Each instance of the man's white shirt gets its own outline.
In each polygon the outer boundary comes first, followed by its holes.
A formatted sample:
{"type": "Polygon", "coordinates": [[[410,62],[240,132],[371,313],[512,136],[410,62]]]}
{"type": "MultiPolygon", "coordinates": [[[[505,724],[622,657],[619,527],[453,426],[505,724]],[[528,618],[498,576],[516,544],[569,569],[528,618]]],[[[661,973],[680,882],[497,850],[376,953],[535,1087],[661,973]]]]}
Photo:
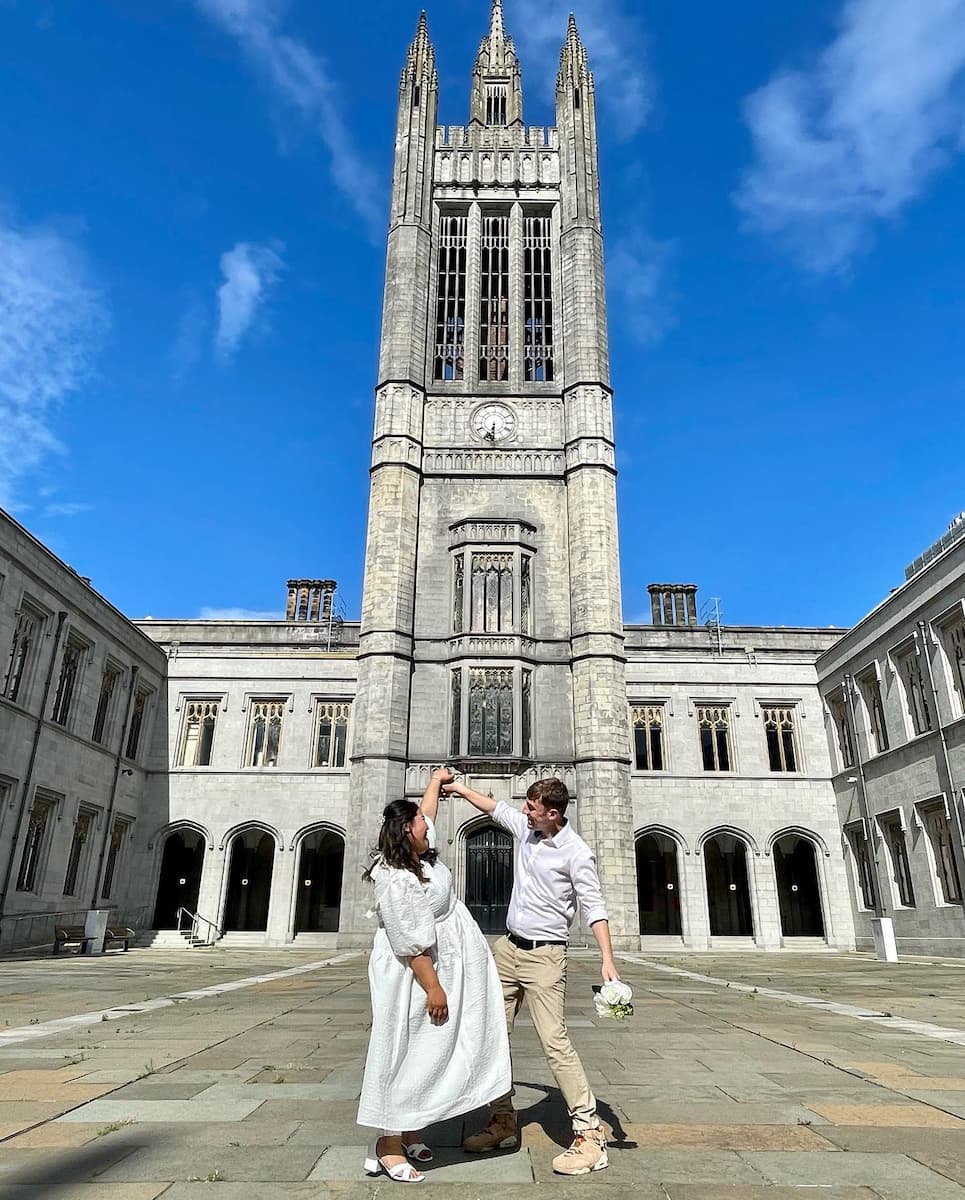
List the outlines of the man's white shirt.
{"type": "Polygon", "coordinates": [[[500,800],[492,814],[493,821],[516,836],[519,842],[519,852],[507,922],[508,929],[519,937],[534,941],[567,941],[578,901],[587,926],[608,918],[594,856],[588,845],[567,822],[553,837],[544,837],[530,828],[524,814],[500,800]]]}

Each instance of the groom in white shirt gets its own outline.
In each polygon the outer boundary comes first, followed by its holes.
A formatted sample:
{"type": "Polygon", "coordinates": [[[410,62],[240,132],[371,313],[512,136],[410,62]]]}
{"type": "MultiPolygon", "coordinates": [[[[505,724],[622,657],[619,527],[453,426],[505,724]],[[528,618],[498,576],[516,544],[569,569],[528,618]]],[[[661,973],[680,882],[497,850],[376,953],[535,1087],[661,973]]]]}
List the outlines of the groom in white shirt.
{"type": "MultiPolygon", "coordinates": [[[[569,799],[566,787],[559,779],[545,779],[528,788],[523,813],[454,781],[443,784],[445,792],[461,796],[518,839],[520,846],[508,916],[506,936],[496,941],[493,952],[503,990],[510,1033],[524,997],[549,1065],[569,1112],[574,1132],[574,1143],[553,1161],[554,1172],[569,1175],[583,1174],[609,1166],[605,1136],[596,1111],[596,1101],[577,1053],[570,1042],[564,1014],[569,929],[579,904],[602,954],[602,976],[605,982],[619,978],[614,961],[607,915],[593,853],[567,822],[565,814],[569,799]]],[[[517,1120],[510,1093],[493,1103],[490,1121],[482,1131],[465,1139],[464,1149],[475,1154],[519,1145],[517,1120]]]]}

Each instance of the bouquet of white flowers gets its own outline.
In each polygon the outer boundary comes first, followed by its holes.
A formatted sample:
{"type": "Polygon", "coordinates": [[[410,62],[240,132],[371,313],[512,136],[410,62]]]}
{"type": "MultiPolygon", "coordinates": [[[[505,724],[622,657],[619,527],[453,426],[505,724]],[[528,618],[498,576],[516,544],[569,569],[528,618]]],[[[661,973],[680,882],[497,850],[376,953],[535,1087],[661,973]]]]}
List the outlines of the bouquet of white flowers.
{"type": "Polygon", "coordinates": [[[594,987],[594,1000],[597,1016],[617,1020],[625,1020],[633,1014],[632,991],[628,985],[619,980],[612,980],[603,985],[594,987]]]}

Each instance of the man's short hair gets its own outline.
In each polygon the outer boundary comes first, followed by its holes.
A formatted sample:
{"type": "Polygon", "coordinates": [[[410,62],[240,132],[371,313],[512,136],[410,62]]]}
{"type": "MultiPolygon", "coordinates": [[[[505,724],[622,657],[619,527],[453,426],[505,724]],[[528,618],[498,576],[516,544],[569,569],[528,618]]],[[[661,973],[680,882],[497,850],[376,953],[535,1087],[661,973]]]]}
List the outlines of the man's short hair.
{"type": "Polygon", "coordinates": [[[561,816],[565,815],[566,809],[569,802],[569,794],[565,784],[560,779],[553,778],[540,780],[531,785],[527,791],[526,796],[528,800],[540,802],[545,809],[557,809],[561,816]]]}

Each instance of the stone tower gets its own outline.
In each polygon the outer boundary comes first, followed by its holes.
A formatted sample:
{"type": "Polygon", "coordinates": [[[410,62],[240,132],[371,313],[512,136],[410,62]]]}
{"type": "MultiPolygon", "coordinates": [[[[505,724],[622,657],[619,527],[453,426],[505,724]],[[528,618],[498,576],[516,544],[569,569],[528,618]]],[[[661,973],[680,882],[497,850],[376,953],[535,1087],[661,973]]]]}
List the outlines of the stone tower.
{"type": "MultiPolygon", "coordinates": [[[[520,67],[512,40],[505,30],[501,0],[496,0],[473,70],[468,125],[437,126],[438,86],[434,55],[423,13],[407,56],[400,91],[373,448],[349,822],[358,839],[348,854],[340,941],[371,936],[362,916],[371,899],[357,881],[387,800],[419,793],[432,765],[454,762],[480,790],[517,800],[536,777],[560,774],[576,797],[571,819],[597,852],[616,941],[629,945],[637,926],[612,422],[593,78],[575,21],[571,16],[557,82],[557,128],[524,126],[520,67]]],[[[459,817],[448,812],[448,839],[452,846],[459,817]]]]}

